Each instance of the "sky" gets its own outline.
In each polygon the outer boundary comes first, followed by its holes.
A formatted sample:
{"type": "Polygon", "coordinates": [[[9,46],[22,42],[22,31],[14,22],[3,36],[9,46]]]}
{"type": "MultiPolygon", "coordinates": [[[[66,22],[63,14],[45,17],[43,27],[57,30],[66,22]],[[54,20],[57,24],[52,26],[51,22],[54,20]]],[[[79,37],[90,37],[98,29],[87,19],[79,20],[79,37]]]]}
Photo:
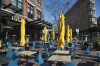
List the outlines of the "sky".
{"type": "MultiPolygon", "coordinates": [[[[50,13],[46,10],[45,5],[49,3],[49,1],[48,0],[44,0],[44,9],[43,7],[44,13],[44,20],[48,22],[52,23],[54,18],[50,15],[50,13]]],[[[95,0],[96,13],[96,16],[99,17],[100,15],[100,0],[95,0]]],[[[72,0],[71,5],[70,3],[70,8],[76,1],[77,0],[72,0]]],[[[62,0],[64,1],[66,0],[62,0]]]]}

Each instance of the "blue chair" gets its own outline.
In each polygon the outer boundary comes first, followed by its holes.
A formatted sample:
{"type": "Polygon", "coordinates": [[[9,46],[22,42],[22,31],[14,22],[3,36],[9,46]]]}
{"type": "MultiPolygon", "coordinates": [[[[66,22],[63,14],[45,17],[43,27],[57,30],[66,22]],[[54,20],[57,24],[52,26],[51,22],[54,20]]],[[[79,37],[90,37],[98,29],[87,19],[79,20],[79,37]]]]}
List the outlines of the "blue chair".
{"type": "Polygon", "coordinates": [[[48,64],[47,63],[43,63],[39,66],[48,66],[48,64]]]}
{"type": "Polygon", "coordinates": [[[18,58],[19,56],[18,50],[15,50],[13,51],[14,55],[14,59],[18,58]]]}
{"type": "Polygon", "coordinates": [[[65,66],[76,66],[74,62],[68,62],[70,63],[66,63],[65,66]]]}
{"type": "Polygon", "coordinates": [[[19,49],[19,51],[25,51],[25,47],[21,47],[23,48],[19,49]]]}
{"type": "Polygon", "coordinates": [[[100,52],[98,52],[97,57],[98,58],[100,58],[100,52]]]}
{"type": "Polygon", "coordinates": [[[12,47],[11,42],[7,42],[7,44],[3,47],[6,48],[11,48],[12,47]]]}
{"type": "Polygon", "coordinates": [[[42,40],[41,43],[42,48],[44,48],[44,42],[42,40]]]}
{"type": "Polygon", "coordinates": [[[38,55],[38,59],[39,65],[40,65],[44,63],[41,52],[40,51],[38,55]]]}
{"type": "Polygon", "coordinates": [[[6,64],[8,65],[6,66],[18,66],[18,61],[16,60],[12,60],[6,64]]]}
{"type": "Polygon", "coordinates": [[[11,51],[7,51],[6,53],[6,57],[11,57],[9,58],[14,59],[14,58],[13,54],[14,55],[13,51],[9,50],[11,51]]]}
{"type": "Polygon", "coordinates": [[[90,54],[90,48],[88,46],[85,51],[86,54],[90,54]]]}
{"type": "Polygon", "coordinates": [[[58,46],[57,45],[57,50],[61,50],[62,49],[58,46]]]}
{"type": "Polygon", "coordinates": [[[75,47],[73,51],[72,49],[71,58],[71,59],[75,59],[77,50],[75,47]]]}
{"type": "Polygon", "coordinates": [[[36,45],[33,41],[31,48],[31,50],[34,50],[36,45]]]}
{"type": "Polygon", "coordinates": [[[46,54],[49,58],[50,57],[50,53],[48,48],[46,48],[46,54]]]}

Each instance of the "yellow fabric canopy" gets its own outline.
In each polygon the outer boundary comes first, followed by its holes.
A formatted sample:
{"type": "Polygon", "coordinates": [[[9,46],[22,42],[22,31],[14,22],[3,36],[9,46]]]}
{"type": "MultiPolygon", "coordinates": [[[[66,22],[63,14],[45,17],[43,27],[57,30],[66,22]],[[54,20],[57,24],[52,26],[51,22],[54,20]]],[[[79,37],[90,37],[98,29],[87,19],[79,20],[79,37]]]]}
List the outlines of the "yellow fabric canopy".
{"type": "Polygon", "coordinates": [[[52,30],[52,39],[55,40],[55,32],[53,27],[52,30]]]}
{"type": "Polygon", "coordinates": [[[70,37],[69,38],[71,43],[72,41],[72,28],[68,29],[70,30],[70,37]]]}
{"type": "Polygon", "coordinates": [[[65,44],[64,40],[65,30],[65,19],[64,21],[65,18],[63,14],[60,15],[60,16],[59,29],[58,28],[59,36],[58,44],[63,50],[64,48],[64,42],[65,44]]]}
{"type": "Polygon", "coordinates": [[[66,40],[68,44],[70,42],[69,35],[70,37],[69,29],[69,25],[67,25],[66,28],[66,40]]]}
{"type": "Polygon", "coordinates": [[[21,22],[21,37],[20,42],[20,46],[24,46],[25,44],[25,21],[22,17],[21,22]]]}
{"type": "Polygon", "coordinates": [[[47,42],[47,29],[45,25],[44,30],[44,42],[47,42]]]}

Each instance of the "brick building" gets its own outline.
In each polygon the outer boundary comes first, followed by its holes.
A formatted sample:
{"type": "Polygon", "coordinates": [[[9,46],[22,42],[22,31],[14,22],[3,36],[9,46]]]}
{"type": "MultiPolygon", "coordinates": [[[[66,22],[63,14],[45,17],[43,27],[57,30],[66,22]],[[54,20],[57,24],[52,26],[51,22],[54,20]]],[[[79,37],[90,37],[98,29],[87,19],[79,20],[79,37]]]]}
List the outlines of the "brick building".
{"type": "MultiPolygon", "coordinates": [[[[14,29],[9,30],[9,36],[13,35],[17,35],[18,41],[20,37],[20,22],[21,18],[24,18],[26,22],[26,35],[30,35],[32,37],[29,37],[33,40],[40,40],[41,34],[43,33],[41,33],[43,29],[44,25],[45,25],[49,28],[50,25],[51,27],[51,24],[47,22],[44,21],[43,16],[43,0],[0,0],[1,1],[0,4],[0,9],[1,7],[0,14],[0,26],[1,24],[0,28],[1,36],[5,31],[5,29],[1,26],[10,26],[14,29]]],[[[5,36],[1,37],[4,38],[4,37],[5,36]]]]}

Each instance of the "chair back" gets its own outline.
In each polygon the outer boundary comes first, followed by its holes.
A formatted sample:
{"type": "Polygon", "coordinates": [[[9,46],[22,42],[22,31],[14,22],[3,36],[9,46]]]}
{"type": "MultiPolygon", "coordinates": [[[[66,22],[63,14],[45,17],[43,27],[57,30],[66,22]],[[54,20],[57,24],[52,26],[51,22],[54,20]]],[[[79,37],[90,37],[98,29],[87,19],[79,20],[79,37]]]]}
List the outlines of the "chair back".
{"type": "Polygon", "coordinates": [[[50,53],[48,48],[46,48],[46,54],[49,58],[50,57],[50,53]]]}
{"type": "Polygon", "coordinates": [[[7,42],[8,44],[7,43],[7,48],[11,48],[12,47],[11,42],[7,42]]]}
{"type": "Polygon", "coordinates": [[[39,52],[38,55],[38,60],[40,66],[43,62],[44,63],[41,52],[39,52]]]}
{"type": "Polygon", "coordinates": [[[18,66],[18,61],[16,60],[10,60],[12,61],[8,62],[7,66],[18,66]]]}
{"type": "Polygon", "coordinates": [[[18,50],[20,51],[25,51],[25,47],[23,47],[18,50]]]}
{"type": "Polygon", "coordinates": [[[90,48],[88,46],[85,51],[86,54],[89,54],[90,52],[90,48]]]}
{"type": "Polygon", "coordinates": [[[62,49],[58,46],[57,45],[57,50],[61,50],[62,49]]]}
{"type": "Polygon", "coordinates": [[[43,63],[39,66],[48,66],[48,64],[47,63],[43,63]]]}
{"type": "Polygon", "coordinates": [[[75,63],[73,62],[68,62],[70,63],[66,63],[65,66],[75,66],[75,63]]]}
{"type": "Polygon", "coordinates": [[[18,50],[14,50],[14,57],[15,59],[19,57],[19,55],[18,50]]]}
{"type": "Polygon", "coordinates": [[[12,50],[6,52],[6,57],[10,57],[11,59],[15,58],[13,56],[14,54],[12,50]]]}
{"type": "Polygon", "coordinates": [[[33,41],[32,45],[31,50],[34,50],[36,45],[33,41]]]}
{"type": "Polygon", "coordinates": [[[100,58],[100,50],[97,55],[97,58],[100,58]]]}

